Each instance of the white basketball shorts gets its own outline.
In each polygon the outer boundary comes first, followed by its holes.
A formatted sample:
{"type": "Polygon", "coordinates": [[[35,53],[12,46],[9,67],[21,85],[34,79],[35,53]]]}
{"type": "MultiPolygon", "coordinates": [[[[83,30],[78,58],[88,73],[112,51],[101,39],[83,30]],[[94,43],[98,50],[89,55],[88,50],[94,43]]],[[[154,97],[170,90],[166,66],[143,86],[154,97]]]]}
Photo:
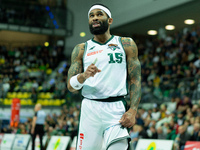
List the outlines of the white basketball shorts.
{"type": "Polygon", "coordinates": [[[117,141],[125,139],[130,138],[127,128],[122,127],[119,121],[126,110],[125,101],[124,99],[119,101],[111,102],[106,102],[91,100],[84,98],[82,102],[81,108],[80,119],[78,137],[76,150],[102,150],[102,145],[105,145],[106,149],[113,143],[117,141]]]}

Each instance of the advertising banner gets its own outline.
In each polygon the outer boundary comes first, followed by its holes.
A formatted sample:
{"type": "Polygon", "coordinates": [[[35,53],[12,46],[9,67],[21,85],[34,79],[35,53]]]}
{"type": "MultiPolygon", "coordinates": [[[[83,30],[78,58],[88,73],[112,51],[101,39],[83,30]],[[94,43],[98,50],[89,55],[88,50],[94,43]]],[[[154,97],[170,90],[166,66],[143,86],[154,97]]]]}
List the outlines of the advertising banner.
{"type": "Polygon", "coordinates": [[[17,127],[19,122],[20,108],[20,99],[16,98],[14,98],[12,102],[11,109],[11,115],[10,126],[12,127],[14,127],[12,126],[17,127]]]}
{"type": "MultiPolygon", "coordinates": [[[[40,150],[40,142],[39,137],[37,134],[35,141],[35,150],[40,150]]],[[[47,136],[43,136],[42,143],[43,143],[43,147],[44,147],[47,141],[47,136]]],[[[30,140],[29,145],[27,150],[32,150],[32,140],[31,142],[30,140]]]]}
{"type": "Polygon", "coordinates": [[[69,145],[69,143],[71,139],[69,136],[52,136],[48,145],[47,150],[66,150],[68,145],[69,145]]]}
{"type": "Polygon", "coordinates": [[[187,141],[185,145],[184,150],[200,150],[200,142],[196,141],[187,141]]]}
{"type": "Polygon", "coordinates": [[[4,133],[0,133],[0,146],[1,144],[1,143],[3,139],[4,133]]]}
{"type": "Polygon", "coordinates": [[[12,149],[15,150],[26,150],[28,146],[28,144],[30,140],[30,138],[31,138],[29,134],[16,134],[14,142],[12,149]]]}
{"type": "Polygon", "coordinates": [[[3,139],[2,139],[0,147],[1,147],[1,150],[11,149],[15,138],[15,134],[4,134],[3,139]]]}
{"type": "Polygon", "coordinates": [[[162,140],[146,139],[139,139],[136,149],[137,150],[172,150],[173,144],[174,141],[172,140],[162,140]]]}

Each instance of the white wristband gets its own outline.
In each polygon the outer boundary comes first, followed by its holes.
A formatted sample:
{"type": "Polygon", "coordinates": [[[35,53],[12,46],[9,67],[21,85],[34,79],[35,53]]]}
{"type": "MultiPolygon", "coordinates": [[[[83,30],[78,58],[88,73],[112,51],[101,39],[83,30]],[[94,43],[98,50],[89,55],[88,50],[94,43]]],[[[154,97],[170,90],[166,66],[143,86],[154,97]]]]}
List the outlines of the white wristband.
{"type": "Polygon", "coordinates": [[[70,81],[70,85],[76,90],[78,90],[82,88],[84,84],[81,84],[78,80],[77,78],[79,74],[76,75],[72,77],[71,77],[70,81]]]}

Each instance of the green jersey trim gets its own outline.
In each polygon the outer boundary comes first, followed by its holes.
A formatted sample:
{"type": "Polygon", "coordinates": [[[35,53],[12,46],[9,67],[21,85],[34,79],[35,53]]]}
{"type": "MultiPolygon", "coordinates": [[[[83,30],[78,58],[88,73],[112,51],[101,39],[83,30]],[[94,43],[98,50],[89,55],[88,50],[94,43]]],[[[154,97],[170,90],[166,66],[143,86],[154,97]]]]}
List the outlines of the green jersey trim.
{"type": "Polygon", "coordinates": [[[86,41],[85,43],[84,52],[82,60],[83,68],[83,72],[84,70],[84,59],[86,54],[87,48],[88,43],[86,41]]]}
{"type": "MultiPolygon", "coordinates": [[[[121,140],[128,139],[127,143],[128,142],[129,145],[130,137],[129,136],[125,136],[123,137],[122,137],[115,139],[109,143],[107,147],[106,146],[106,150],[108,150],[109,147],[114,143],[121,140]]],[[[128,147],[129,147],[129,146],[128,145],[128,147]]]]}
{"type": "Polygon", "coordinates": [[[106,44],[114,38],[114,35],[112,35],[111,38],[104,43],[101,43],[96,41],[92,38],[91,40],[96,43],[100,45],[105,45],[106,44]]]}

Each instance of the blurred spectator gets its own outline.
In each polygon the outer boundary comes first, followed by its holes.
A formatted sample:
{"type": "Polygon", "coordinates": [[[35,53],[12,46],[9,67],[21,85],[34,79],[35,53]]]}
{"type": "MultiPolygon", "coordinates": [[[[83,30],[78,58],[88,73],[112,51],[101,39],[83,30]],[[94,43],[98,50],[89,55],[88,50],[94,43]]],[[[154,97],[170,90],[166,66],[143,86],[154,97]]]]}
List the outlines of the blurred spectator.
{"type": "Polygon", "coordinates": [[[166,139],[169,140],[175,140],[176,136],[176,130],[172,127],[168,126],[170,127],[167,129],[167,134],[166,139]]]}
{"type": "Polygon", "coordinates": [[[190,98],[188,96],[184,96],[184,97],[182,101],[181,105],[179,105],[178,110],[184,113],[185,115],[187,108],[192,108],[193,103],[192,105],[190,98]]]}
{"type": "Polygon", "coordinates": [[[157,130],[156,132],[155,126],[151,126],[149,129],[148,131],[147,129],[148,138],[155,139],[159,138],[158,137],[157,130]]]}
{"type": "Polygon", "coordinates": [[[191,110],[191,114],[192,113],[194,117],[200,116],[199,112],[197,111],[200,109],[200,105],[196,104],[194,104],[191,110]]]}
{"type": "Polygon", "coordinates": [[[179,126],[183,125],[183,124],[185,120],[183,112],[178,112],[177,117],[177,122],[179,126]]]}
{"type": "Polygon", "coordinates": [[[158,109],[156,105],[153,109],[152,113],[151,114],[152,119],[156,121],[158,121],[160,119],[161,115],[160,111],[158,109]]]}
{"type": "Polygon", "coordinates": [[[38,95],[35,89],[36,88],[32,88],[31,97],[33,104],[36,104],[38,97],[38,95]]]}
{"type": "Polygon", "coordinates": [[[138,139],[138,134],[139,136],[138,129],[138,125],[137,124],[133,126],[131,131],[130,132],[131,143],[132,143],[134,149],[136,149],[136,147],[138,139]]]}
{"type": "Polygon", "coordinates": [[[178,109],[182,102],[181,103],[181,98],[180,97],[176,97],[175,99],[176,103],[176,110],[178,110],[178,109]]]}
{"type": "Polygon", "coordinates": [[[36,91],[37,90],[39,86],[37,82],[35,81],[37,80],[34,80],[32,85],[32,89],[33,87],[36,91]]]}
{"type": "Polygon", "coordinates": [[[41,92],[46,92],[50,91],[50,84],[46,81],[44,81],[43,85],[42,83],[42,88],[41,92]]]}
{"type": "Polygon", "coordinates": [[[183,125],[186,127],[186,130],[188,134],[192,135],[194,127],[193,128],[193,124],[192,123],[191,125],[189,120],[185,120],[183,125]]]}
{"type": "Polygon", "coordinates": [[[138,131],[139,135],[138,133],[138,139],[147,139],[148,137],[147,133],[143,126],[139,125],[138,126],[138,131]]]}
{"type": "Polygon", "coordinates": [[[10,86],[9,82],[4,82],[3,85],[3,91],[2,89],[3,93],[3,97],[5,98],[8,91],[9,91],[10,87],[10,86]]]}
{"type": "Polygon", "coordinates": [[[51,136],[57,135],[57,131],[51,126],[49,126],[48,133],[47,133],[50,139],[51,136]]]}
{"type": "Polygon", "coordinates": [[[190,139],[192,141],[200,141],[200,123],[196,123],[195,122],[194,127],[193,133],[190,139]]]}
{"type": "Polygon", "coordinates": [[[144,122],[142,118],[141,117],[140,113],[137,113],[136,116],[136,123],[139,125],[144,125],[144,122]]]}
{"type": "MultiPolygon", "coordinates": [[[[167,106],[165,104],[161,104],[160,107],[161,119],[165,118],[167,110],[167,106]]],[[[168,113],[170,113],[169,111],[168,113]]]]}
{"type": "Polygon", "coordinates": [[[19,134],[27,134],[28,133],[26,129],[25,124],[21,123],[19,124],[19,128],[18,128],[16,133],[19,134]]]}
{"type": "Polygon", "coordinates": [[[177,102],[176,102],[174,97],[172,97],[171,100],[170,104],[169,102],[167,106],[167,111],[172,112],[174,112],[176,110],[177,102]]]}
{"type": "Polygon", "coordinates": [[[65,136],[66,134],[66,130],[64,129],[62,124],[56,124],[56,127],[55,128],[57,132],[56,131],[56,135],[61,136],[65,136]]]}
{"type": "Polygon", "coordinates": [[[166,139],[166,136],[168,135],[164,134],[162,127],[160,127],[162,126],[158,127],[156,131],[157,131],[158,140],[159,139],[166,139]]]}
{"type": "Polygon", "coordinates": [[[152,97],[153,89],[153,85],[152,81],[148,81],[146,84],[146,82],[142,82],[142,90],[141,88],[143,95],[144,93],[143,100],[144,102],[148,102],[151,97],[152,97]]]}
{"type": "Polygon", "coordinates": [[[143,108],[139,109],[139,111],[140,115],[143,120],[147,118],[148,114],[148,112],[143,108]]]}
{"type": "Polygon", "coordinates": [[[178,132],[178,133],[175,140],[178,142],[178,145],[175,145],[179,148],[181,149],[179,150],[184,150],[184,148],[186,141],[188,141],[190,139],[190,135],[187,133],[186,128],[186,127],[182,125],[182,126],[179,127],[178,132]]]}
{"type": "Polygon", "coordinates": [[[56,121],[54,121],[54,119],[49,115],[47,115],[46,121],[48,125],[53,127],[54,129],[56,125],[56,121]]]}
{"type": "Polygon", "coordinates": [[[166,123],[170,123],[170,122],[172,119],[171,113],[169,111],[165,111],[167,112],[164,114],[166,114],[164,118],[160,120],[156,123],[156,128],[157,128],[165,124],[166,123]]]}

